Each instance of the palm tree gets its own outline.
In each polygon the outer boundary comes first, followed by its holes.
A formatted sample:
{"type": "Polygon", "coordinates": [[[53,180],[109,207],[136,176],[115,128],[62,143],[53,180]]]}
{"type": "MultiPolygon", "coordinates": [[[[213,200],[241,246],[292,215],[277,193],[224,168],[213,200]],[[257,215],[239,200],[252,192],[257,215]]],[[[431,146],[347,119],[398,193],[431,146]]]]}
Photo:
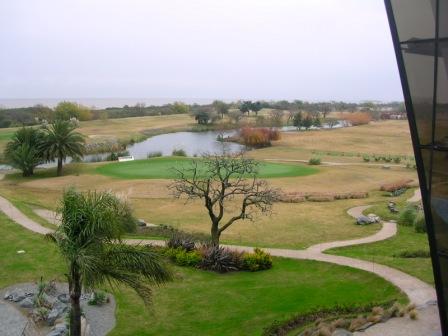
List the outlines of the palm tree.
{"type": "Polygon", "coordinates": [[[43,139],[42,132],[36,128],[28,127],[22,127],[14,133],[13,137],[7,144],[5,151],[5,157],[12,166],[21,170],[24,177],[31,176],[34,172],[34,168],[43,162],[43,156],[40,148],[43,139]]]}
{"type": "Polygon", "coordinates": [[[74,131],[76,127],[71,121],[61,120],[56,120],[53,124],[45,128],[45,136],[42,143],[42,147],[46,160],[49,161],[57,159],[57,177],[62,175],[63,160],[64,162],[68,156],[75,158],[82,157],[84,150],[84,144],[85,140],[82,134],[74,131]]]}
{"type": "Polygon", "coordinates": [[[70,336],[80,336],[81,320],[80,298],[82,290],[90,290],[106,284],[113,285],[124,284],[133,288],[146,304],[150,303],[151,291],[151,285],[163,283],[171,279],[171,275],[157,255],[146,247],[125,245],[120,238],[124,230],[123,203],[113,195],[107,192],[95,192],[81,193],[69,188],[63,195],[61,208],[62,220],[61,224],[55,232],[47,235],[48,239],[55,243],[67,264],[67,277],[71,302],[70,319],[70,336]]]}

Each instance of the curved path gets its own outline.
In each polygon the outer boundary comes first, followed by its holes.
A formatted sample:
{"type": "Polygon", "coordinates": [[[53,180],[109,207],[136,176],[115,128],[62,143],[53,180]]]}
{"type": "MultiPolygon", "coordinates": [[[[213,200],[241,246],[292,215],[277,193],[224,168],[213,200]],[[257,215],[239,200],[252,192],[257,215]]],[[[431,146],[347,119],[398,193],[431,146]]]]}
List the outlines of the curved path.
{"type": "MultiPolygon", "coordinates": [[[[314,245],[304,250],[281,249],[275,248],[265,248],[271,255],[282,257],[322,261],[356,268],[373,273],[385,279],[393,284],[403,291],[409,298],[409,300],[417,305],[423,305],[430,301],[436,300],[436,295],[433,287],[414,277],[390,267],[372,262],[341,256],[325,254],[323,252],[328,249],[336,247],[355,245],[375,242],[389,238],[395,235],[397,231],[396,224],[391,222],[385,222],[381,230],[372,236],[358,239],[343,241],[339,241],[314,245]]],[[[8,217],[22,226],[34,232],[41,234],[45,234],[53,231],[44,227],[30,219],[22,213],[12,204],[6,199],[0,196],[0,211],[4,212],[8,217]]],[[[162,245],[165,241],[155,240],[126,239],[126,242],[130,244],[150,244],[162,245]]],[[[347,213],[355,218],[363,212],[368,206],[351,208],[347,213]]],[[[254,247],[244,246],[236,246],[232,245],[232,247],[241,251],[251,251],[254,247]]]]}

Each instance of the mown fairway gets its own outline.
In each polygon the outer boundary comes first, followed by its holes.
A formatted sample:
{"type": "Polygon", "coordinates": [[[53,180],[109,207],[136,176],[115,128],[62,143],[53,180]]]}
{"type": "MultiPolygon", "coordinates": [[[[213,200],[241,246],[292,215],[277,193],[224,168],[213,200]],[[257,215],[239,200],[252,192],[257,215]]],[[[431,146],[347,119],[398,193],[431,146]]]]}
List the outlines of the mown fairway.
{"type": "MultiPolygon", "coordinates": [[[[175,179],[178,175],[176,169],[183,169],[191,167],[191,159],[180,157],[162,157],[153,159],[111,163],[97,168],[97,172],[104,175],[125,179],[175,179]]],[[[264,162],[259,164],[259,177],[262,178],[288,177],[303,176],[314,174],[318,172],[318,169],[311,167],[300,165],[272,163],[266,163],[264,162]]],[[[198,166],[201,171],[204,167],[200,159],[196,159],[199,164],[198,166]]]]}
{"type": "MultiPolygon", "coordinates": [[[[274,258],[274,268],[268,271],[253,273],[244,272],[223,275],[187,268],[175,268],[176,277],[175,281],[155,290],[152,307],[147,310],[139,298],[129,289],[116,293],[118,306],[116,311],[117,325],[110,335],[202,335],[206,336],[219,335],[260,335],[262,328],[270,324],[273,320],[286,318],[295,313],[302,312],[319,307],[329,307],[339,304],[364,304],[395,299],[404,300],[403,295],[394,287],[380,278],[365,272],[318,262],[302,261],[274,258]]],[[[0,212],[0,266],[2,270],[0,274],[0,289],[15,283],[38,281],[42,275],[45,280],[55,279],[64,282],[64,264],[52,244],[44,240],[42,236],[30,232],[15,224],[0,212]],[[16,254],[21,249],[27,252],[23,254],[16,254]]]]}
{"type": "Polygon", "coordinates": [[[312,155],[319,155],[324,161],[339,162],[352,162],[363,163],[362,155],[366,154],[413,155],[410,137],[409,128],[407,121],[399,120],[387,120],[389,121],[372,122],[368,125],[329,130],[293,132],[282,133],[282,138],[278,141],[274,142],[272,147],[249,152],[254,158],[300,159],[308,160],[312,155]]]}

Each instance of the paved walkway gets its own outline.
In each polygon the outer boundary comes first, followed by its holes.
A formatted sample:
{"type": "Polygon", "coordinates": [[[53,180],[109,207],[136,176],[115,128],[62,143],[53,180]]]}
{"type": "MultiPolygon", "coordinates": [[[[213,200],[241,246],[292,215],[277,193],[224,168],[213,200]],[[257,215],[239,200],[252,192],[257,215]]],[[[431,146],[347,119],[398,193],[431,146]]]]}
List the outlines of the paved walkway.
{"type": "Polygon", "coordinates": [[[414,195],[412,197],[407,200],[407,202],[411,203],[415,203],[420,201],[421,199],[421,191],[418,187],[416,190],[415,188],[414,195]]]}
{"type": "MultiPolygon", "coordinates": [[[[437,300],[434,288],[426,283],[410,275],[390,267],[372,262],[341,256],[325,254],[324,251],[336,247],[356,245],[375,242],[390,238],[396,234],[397,230],[396,224],[391,222],[384,222],[381,230],[373,235],[364,238],[342,241],[338,241],[314,245],[304,250],[300,250],[269,248],[264,249],[274,256],[298,259],[316,260],[355,268],[367,271],[375,274],[387,280],[399,288],[408,296],[409,300],[418,306],[425,307],[428,302],[437,300]]],[[[13,220],[24,227],[34,232],[41,234],[51,232],[51,230],[41,226],[24,215],[7,200],[0,196],[0,210],[13,220]]],[[[126,239],[126,242],[130,244],[148,244],[163,245],[165,241],[155,240],[126,239]]],[[[362,206],[349,209],[347,213],[355,218],[370,206],[362,206]]],[[[242,251],[251,251],[254,247],[246,246],[238,246],[232,245],[232,248],[242,251]]],[[[389,335],[382,331],[382,333],[368,335],[379,335],[384,336],[389,335]]],[[[409,336],[417,336],[422,334],[406,334],[409,336]]],[[[432,335],[430,332],[424,335],[432,335]]],[[[390,334],[392,336],[399,334],[390,334]]]]}
{"type": "Polygon", "coordinates": [[[9,303],[0,302],[0,322],[1,320],[0,336],[22,336],[22,333],[27,323],[27,319],[23,315],[23,314],[9,303]]]}

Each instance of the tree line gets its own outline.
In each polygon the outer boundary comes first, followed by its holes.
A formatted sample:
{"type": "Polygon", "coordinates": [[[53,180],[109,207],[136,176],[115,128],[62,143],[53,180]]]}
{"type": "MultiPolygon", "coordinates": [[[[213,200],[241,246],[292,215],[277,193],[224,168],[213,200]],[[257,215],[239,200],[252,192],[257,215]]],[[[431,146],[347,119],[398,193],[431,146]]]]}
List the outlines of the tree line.
{"type": "Polygon", "coordinates": [[[227,115],[234,122],[251,113],[257,116],[259,111],[264,108],[285,111],[301,111],[311,113],[321,112],[324,119],[330,111],[346,111],[350,112],[363,111],[373,114],[385,109],[398,113],[404,113],[404,104],[400,102],[382,103],[371,102],[353,103],[332,101],[328,102],[311,102],[300,100],[289,101],[285,100],[273,101],[266,101],[260,100],[256,101],[246,100],[237,101],[228,103],[221,100],[217,100],[210,104],[187,104],[180,102],[158,106],[152,105],[148,106],[144,103],[138,103],[132,106],[126,105],[122,107],[110,107],[103,109],[90,108],[75,102],[63,101],[53,108],[43,105],[36,105],[31,107],[15,108],[0,108],[0,128],[36,125],[44,120],[51,122],[57,119],[75,118],[81,121],[92,120],[100,120],[130,117],[183,114],[192,114],[199,124],[211,123],[227,115]]]}

